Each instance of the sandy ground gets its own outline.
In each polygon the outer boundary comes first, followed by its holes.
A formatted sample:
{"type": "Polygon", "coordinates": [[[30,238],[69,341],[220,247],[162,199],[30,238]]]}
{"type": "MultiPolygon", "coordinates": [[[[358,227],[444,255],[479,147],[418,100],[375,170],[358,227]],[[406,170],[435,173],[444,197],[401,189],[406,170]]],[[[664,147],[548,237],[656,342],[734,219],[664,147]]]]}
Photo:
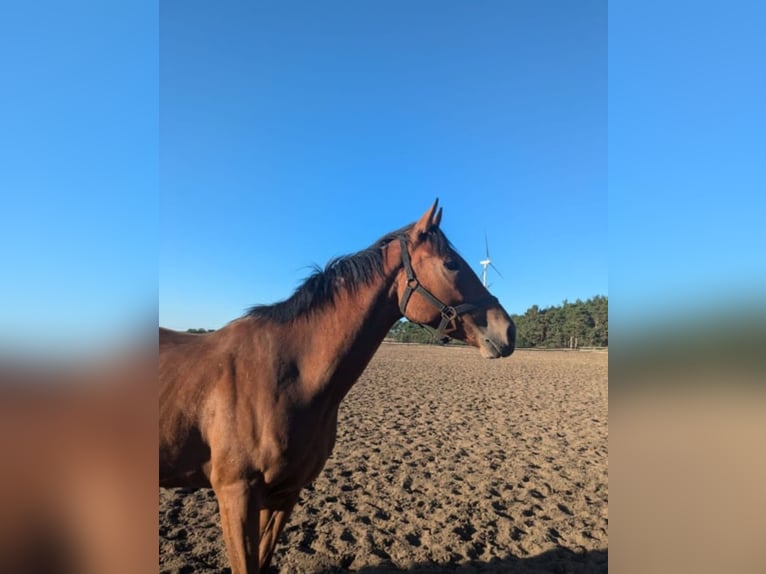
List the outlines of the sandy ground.
{"type": "MultiPolygon", "coordinates": [[[[398,572],[521,572],[552,573],[607,572],[608,549],[608,357],[607,353],[518,351],[510,359],[490,361],[481,358],[475,349],[384,344],[340,408],[337,446],[320,477],[304,491],[277,548],[271,570],[283,573],[360,571],[366,574],[398,572]]],[[[160,489],[160,573],[229,573],[214,496],[211,490],[160,489]]]]}

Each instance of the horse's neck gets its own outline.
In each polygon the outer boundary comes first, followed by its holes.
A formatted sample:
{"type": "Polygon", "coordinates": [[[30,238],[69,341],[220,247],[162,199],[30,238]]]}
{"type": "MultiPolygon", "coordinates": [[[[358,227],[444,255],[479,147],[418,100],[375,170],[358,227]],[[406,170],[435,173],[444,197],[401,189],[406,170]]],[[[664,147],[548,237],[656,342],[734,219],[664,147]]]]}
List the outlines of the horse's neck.
{"type": "Polygon", "coordinates": [[[312,396],[322,396],[337,406],[362,373],[394,323],[400,316],[397,303],[391,292],[392,284],[391,280],[382,279],[372,284],[363,286],[353,292],[347,291],[339,294],[336,304],[318,313],[311,322],[304,383],[312,396]]]}

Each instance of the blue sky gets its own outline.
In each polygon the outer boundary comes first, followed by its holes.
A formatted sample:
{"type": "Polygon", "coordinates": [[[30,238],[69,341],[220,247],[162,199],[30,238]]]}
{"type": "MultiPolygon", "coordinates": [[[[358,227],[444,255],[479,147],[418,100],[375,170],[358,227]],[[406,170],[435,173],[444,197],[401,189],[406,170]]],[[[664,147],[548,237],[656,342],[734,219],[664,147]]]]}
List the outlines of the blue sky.
{"type": "Polygon", "coordinates": [[[216,3],[214,12],[195,2],[96,3],[77,0],[6,5],[0,22],[0,62],[7,78],[1,106],[0,345],[91,344],[122,335],[139,320],[154,330],[159,307],[160,323],[179,328],[220,326],[252,304],[286,298],[308,272],[307,266],[365,247],[382,234],[416,218],[438,195],[445,208],[444,229],[477,270],[486,229],[494,259],[506,279],[493,279],[493,289],[510,311],[608,292],[614,342],[622,329],[685,312],[702,316],[721,307],[764,303],[766,288],[764,132],[763,7],[749,1],[725,5],[647,2],[610,6],[607,85],[606,9],[603,3],[538,2],[321,4],[216,3]]]}
{"type": "Polygon", "coordinates": [[[607,26],[605,2],[546,4],[535,2],[422,2],[300,3],[222,3],[166,1],[160,6],[160,324],[174,328],[218,327],[241,314],[250,305],[286,298],[309,272],[309,265],[362,249],[387,232],[415,220],[438,196],[445,210],[443,228],[464,257],[479,271],[486,231],[493,260],[505,278],[491,276],[492,290],[510,312],[608,293],[607,244],[607,26]]]}
{"type": "Polygon", "coordinates": [[[610,325],[622,329],[656,325],[657,317],[710,317],[713,323],[735,308],[753,309],[766,303],[766,234],[764,225],[766,178],[766,130],[763,26],[766,10],[761,3],[739,1],[723,4],[648,1],[622,4],[609,11],[609,155],[610,325]]]}
{"type": "Polygon", "coordinates": [[[0,67],[4,75],[0,116],[0,191],[0,258],[3,268],[0,284],[0,349],[27,348],[71,350],[72,346],[90,348],[122,338],[155,317],[157,305],[158,153],[157,129],[158,123],[158,17],[153,2],[97,3],[74,0],[70,2],[15,3],[4,6],[0,18],[0,67]]]}

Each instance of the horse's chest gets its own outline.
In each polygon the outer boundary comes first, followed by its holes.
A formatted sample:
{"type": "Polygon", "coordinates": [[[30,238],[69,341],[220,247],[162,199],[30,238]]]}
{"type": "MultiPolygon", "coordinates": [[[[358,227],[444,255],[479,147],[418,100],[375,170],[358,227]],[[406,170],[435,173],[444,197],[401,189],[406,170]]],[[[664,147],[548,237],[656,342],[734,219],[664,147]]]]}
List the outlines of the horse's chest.
{"type": "Polygon", "coordinates": [[[298,488],[302,488],[312,481],[319,475],[331,453],[335,442],[337,427],[337,419],[334,415],[330,418],[313,420],[308,417],[304,417],[299,424],[293,425],[279,443],[275,464],[272,467],[272,472],[265,473],[268,483],[280,488],[285,484],[292,484],[298,488]]]}

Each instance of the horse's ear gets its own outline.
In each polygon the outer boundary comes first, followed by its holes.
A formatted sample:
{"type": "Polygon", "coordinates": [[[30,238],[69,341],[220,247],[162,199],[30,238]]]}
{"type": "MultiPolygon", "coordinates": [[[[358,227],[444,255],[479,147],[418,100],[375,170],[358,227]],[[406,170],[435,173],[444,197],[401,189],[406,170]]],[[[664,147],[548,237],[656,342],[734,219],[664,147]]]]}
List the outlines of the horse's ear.
{"type": "Polygon", "coordinates": [[[442,218],[442,214],[443,208],[439,206],[438,213],[437,211],[435,218],[434,216],[433,226],[435,227],[439,227],[442,218]]]}
{"type": "MultiPolygon", "coordinates": [[[[431,208],[425,213],[423,215],[413,227],[412,234],[416,240],[421,235],[427,233],[434,225],[438,225],[438,219],[436,222],[434,217],[438,204],[438,197],[431,208]]],[[[441,214],[441,209],[437,218],[440,220],[441,214]]]]}

